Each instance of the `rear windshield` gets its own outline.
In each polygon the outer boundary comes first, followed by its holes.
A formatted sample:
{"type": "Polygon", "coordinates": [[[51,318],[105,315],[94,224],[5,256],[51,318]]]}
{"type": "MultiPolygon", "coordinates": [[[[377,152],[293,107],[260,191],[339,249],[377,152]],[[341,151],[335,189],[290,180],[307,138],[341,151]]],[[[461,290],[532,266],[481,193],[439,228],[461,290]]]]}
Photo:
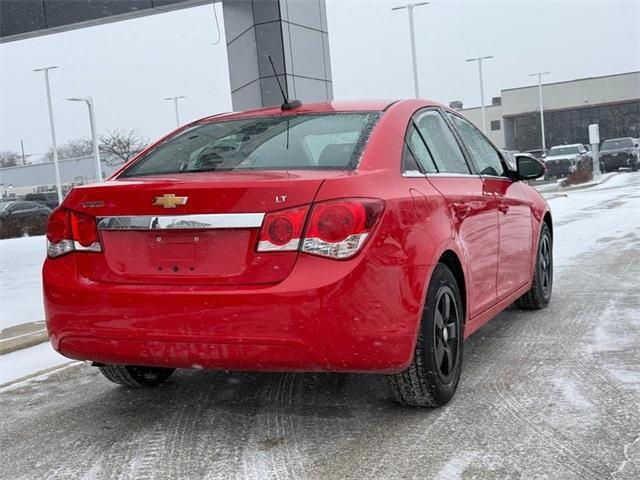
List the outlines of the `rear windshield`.
{"type": "Polygon", "coordinates": [[[634,145],[632,139],[628,138],[621,139],[605,140],[602,145],[602,150],[610,150],[626,148],[632,148],[634,145]]]}
{"type": "Polygon", "coordinates": [[[221,171],[289,169],[352,169],[356,167],[370,132],[380,114],[376,112],[288,115],[249,118],[245,119],[213,122],[196,126],[180,133],[161,144],[123,172],[122,177],[162,174],[221,171]]]}

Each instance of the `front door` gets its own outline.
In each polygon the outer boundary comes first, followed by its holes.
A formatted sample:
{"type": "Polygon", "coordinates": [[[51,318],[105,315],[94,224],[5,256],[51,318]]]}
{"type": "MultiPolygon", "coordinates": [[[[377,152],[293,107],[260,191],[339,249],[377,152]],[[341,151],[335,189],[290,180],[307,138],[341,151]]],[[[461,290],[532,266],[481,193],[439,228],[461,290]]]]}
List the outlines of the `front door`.
{"type": "Polygon", "coordinates": [[[428,181],[436,188],[445,199],[452,221],[453,233],[462,252],[467,269],[467,292],[469,312],[469,318],[473,318],[496,303],[496,283],[498,263],[498,220],[496,199],[485,194],[481,177],[473,174],[452,131],[441,113],[435,109],[427,109],[417,113],[414,119],[414,123],[426,147],[425,154],[428,158],[428,163],[425,169],[428,181]]]}
{"type": "Polygon", "coordinates": [[[482,178],[484,195],[494,198],[498,213],[499,235],[499,257],[496,283],[497,287],[497,296],[499,300],[506,297],[531,280],[531,254],[533,246],[531,209],[530,204],[519,182],[515,182],[507,177],[506,166],[501,155],[485,137],[473,125],[456,115],[448,114],[463,140],[478,172],[482,178]]]}

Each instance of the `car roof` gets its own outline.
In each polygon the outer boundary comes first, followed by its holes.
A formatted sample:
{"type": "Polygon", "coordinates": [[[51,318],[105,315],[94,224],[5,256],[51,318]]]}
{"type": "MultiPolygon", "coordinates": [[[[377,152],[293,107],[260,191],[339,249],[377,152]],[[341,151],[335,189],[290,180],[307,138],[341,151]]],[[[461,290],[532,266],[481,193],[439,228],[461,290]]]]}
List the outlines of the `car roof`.
{"type": "Polygon", "coordinates": [[[573,144],[559,145],[551,147],[552,149],[555,148],[572,147],[576,147],[583,146],[585,145],[580,143],[577,143],[573,144]]]}
{"type": "MultiPolygon", "coordinates": [[[[379,99],[370,99],[368,100],[341,100],[305,103],[300,106],[290,110],[282,110],[280,105],[237,112],[231,112],[219,114],[203,118],[198,122],[204,122],[225,119],[236,119],[260,116],[268,116],[319,113],[345,112],[383,111],[396,103],[413,102],[417,101],[414,99],[401,100],[379,99]]],[[[435,106],[442,107],[444,106],[434,101],[426,100],[419,100],[425,106],[435,106]]]]}

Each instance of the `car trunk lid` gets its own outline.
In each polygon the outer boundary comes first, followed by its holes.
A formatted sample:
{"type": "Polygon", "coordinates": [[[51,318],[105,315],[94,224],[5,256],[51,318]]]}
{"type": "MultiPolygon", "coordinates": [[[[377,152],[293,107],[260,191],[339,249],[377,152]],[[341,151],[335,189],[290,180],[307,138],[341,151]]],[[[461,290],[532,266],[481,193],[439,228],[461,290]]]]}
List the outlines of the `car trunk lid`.
{"type": "Polygon", "coordinates": [[[65,201],[67,207],[96,217],[103,253],[76,255],[79,273],[89,280],[118,283],[193,285],[241,285],[279,282],[286,278],[295,264],[298,252],[257,252],[256,247],[263,218],[268,212],[312,203],[324,178],[346,175],[344,171],[316,171],[220,172],[147,177],[118,180],[74,189],[65,201]]]}

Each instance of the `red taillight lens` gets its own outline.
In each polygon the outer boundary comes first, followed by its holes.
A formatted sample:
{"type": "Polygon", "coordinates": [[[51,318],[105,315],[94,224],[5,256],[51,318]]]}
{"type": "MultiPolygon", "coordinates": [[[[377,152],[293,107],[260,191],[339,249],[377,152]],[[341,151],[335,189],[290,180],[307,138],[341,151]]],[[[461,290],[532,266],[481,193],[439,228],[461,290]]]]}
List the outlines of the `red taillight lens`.
{"type": "Polygon", "coordinates": [[[60,206],[50,214],[47,227],[47,252],[48,256],[54,258],[73,251],[102,252],[102,247],[99,241],[98,236],[95,217],[85,214],[68,210],[60,206]]]}
{"type": "Polygon", "coordinates": [[[308,209],[308,206],[268,213],[265,217],[261,231],[257,251],[293,251],[297,250],[301,239],[304,223],[308,209]]]}
{"type": "Polygon", "coordinates": [[[293,237],[294,226],[291,220],[284,216],[280,216],[271,221],[268,228],[268,240],[275,245],[285,245],[290,242],[293,237]]]}
{"type": "Polygon", "coordinates": [[[304,237],[315,237],[327,242],[333,243],[343,241],[350,235],[364,232],[366,215],[364,207],[361,203],[346,201],[332,203],[318,204],[314,208],[310,224],[304,237]]]}
{"type": "Polygon", "coordinates": [[[52,211],[48,218],[47,229],[47,239],[52,243],[58,243],[62,240],[71,238],[69,215],[69,210],[59,207],[52,211]]]}
{"type": "Polygon", "coordinates": [[[374,199],[344,199],[315,204],[304,236],[302,251],[311,254],[340,259],[350,258],[360,251],[384,209],[384,201],[374,199]]]}
{"type": "Polygon", "coordinates": [[[71,224],[72,238],[84,247],[88,247],[98,241],[96,222],[95,217],[77,212],[71,212],[70,218],[71,224]]]}

